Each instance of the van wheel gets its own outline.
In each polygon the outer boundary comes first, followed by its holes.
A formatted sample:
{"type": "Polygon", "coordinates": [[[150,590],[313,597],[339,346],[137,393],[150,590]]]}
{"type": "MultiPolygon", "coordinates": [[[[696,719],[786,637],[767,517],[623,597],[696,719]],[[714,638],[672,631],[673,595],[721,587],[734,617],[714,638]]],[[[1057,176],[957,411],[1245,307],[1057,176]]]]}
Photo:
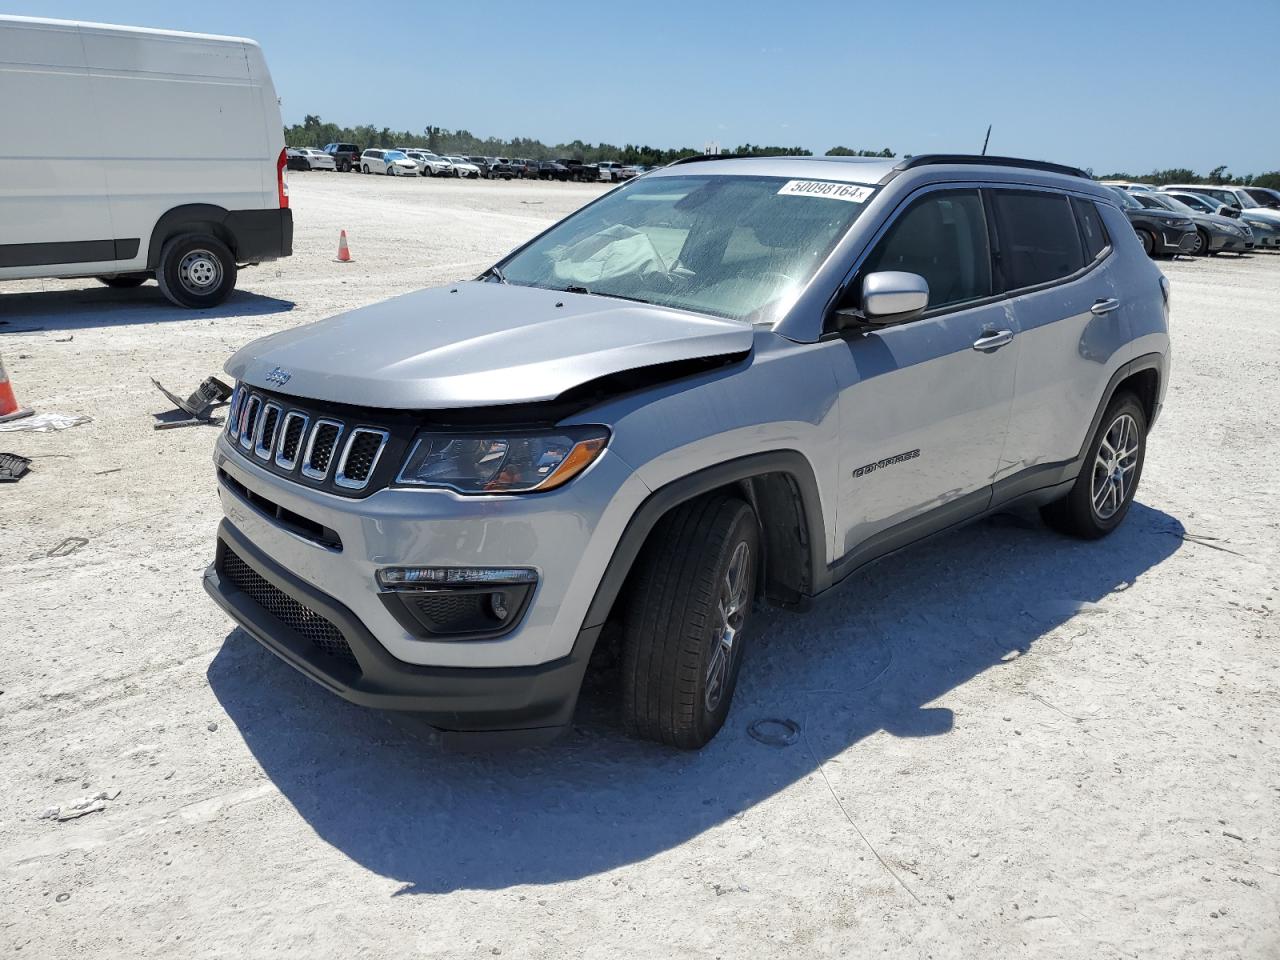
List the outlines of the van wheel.
{"type": "Polygon", "coordinates": [[[237,272],[235,258],[225,244],[212,236],[188,234],[168,240],[162,250],[156,277],[163,294],[176,305],[192,308],[207,308],[221,304],[235,287],[237,272]]]}
{"type": "Polygon", "coordinates": [[[361,169],[361,174],[369,174],[369,169],[367,165],[362,164],[361,169]]]}
{"type": "Polygon", "coordinates": [[[676,508],[659,521],[638,558],[624,612],[622,687],[624,724],[631,735],[686,749],[701,748],[720,730],[728,713],[742,659],[760,555],[758,523],[751,506],[739,498],[720,494],[699,498],[676,508]]]}
{"type": "Polygon", "coordinates": [[[135,288],[146,282],[148,276],[144,274],[124,274],[126,275],[102,276],[95,278],[100,282],[108,287],[124,289],[135,288]]]}
{"type": "Polygon", "coordinates": [[[1087,451],[1081,470],[1068,494],[1061,499],[1042,508],[1041,513],[1047,524],[1060,532],[1084,539],[1099,539],[1118,527],[1128,512],[1138,486],[1144,464],[1147,420],[1144,408],[1133,394],[1124,392],[1112,400],[1087,451]]]}

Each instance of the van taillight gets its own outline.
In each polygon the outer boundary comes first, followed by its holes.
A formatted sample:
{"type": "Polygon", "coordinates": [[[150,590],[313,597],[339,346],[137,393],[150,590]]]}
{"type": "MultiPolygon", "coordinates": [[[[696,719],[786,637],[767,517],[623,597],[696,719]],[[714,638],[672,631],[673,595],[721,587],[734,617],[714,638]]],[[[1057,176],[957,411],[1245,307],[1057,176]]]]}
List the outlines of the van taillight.
{"type": "Polygon", "coordinates": [[[277,176],[279,208],[289,208],[288,191],[286,180],[287,157],[286,148],[282,148],[277,161],[277,176]]]}

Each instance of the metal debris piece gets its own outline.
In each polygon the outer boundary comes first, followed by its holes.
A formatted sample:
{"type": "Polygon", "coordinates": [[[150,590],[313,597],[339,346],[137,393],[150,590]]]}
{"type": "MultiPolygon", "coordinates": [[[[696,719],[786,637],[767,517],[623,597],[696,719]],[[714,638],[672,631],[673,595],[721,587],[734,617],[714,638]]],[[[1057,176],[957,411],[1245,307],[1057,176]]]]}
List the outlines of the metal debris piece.
{"type": "Polygon", "coordinates": [[[213,410],[227,402],[232,392],[232,388],[215,377],[209,377],[185,400],[170,391],[153,378],[152,383],[159,390],[187,417],[175,418],[168,412],[156,416],[162,422],[155,424],[155,429],[163,429],[200,423],[215,425],[222,421],[212,417],[213,410]]]}

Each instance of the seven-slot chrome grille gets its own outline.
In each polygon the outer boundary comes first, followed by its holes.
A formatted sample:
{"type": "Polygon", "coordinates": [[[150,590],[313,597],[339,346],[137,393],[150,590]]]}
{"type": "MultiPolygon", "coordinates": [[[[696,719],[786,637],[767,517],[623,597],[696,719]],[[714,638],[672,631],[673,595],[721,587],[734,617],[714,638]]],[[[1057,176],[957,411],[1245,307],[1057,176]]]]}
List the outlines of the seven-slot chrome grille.
{"type": "Polygon", "coordinates": [[[233,394],[225,428],[228,440],[248,459],[277,473],[350,495],[372,491],[368,489],[392,437],[390,429],[366,424],[359,420],[295,406],[288,399],[239,385],[233,394]]]}

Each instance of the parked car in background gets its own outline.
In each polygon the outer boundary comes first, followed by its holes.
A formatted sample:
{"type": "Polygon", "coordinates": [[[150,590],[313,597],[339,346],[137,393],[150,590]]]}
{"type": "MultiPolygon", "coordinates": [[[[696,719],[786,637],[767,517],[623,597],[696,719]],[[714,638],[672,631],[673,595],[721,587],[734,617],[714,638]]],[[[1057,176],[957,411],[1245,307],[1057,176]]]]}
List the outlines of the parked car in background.
{"type": "Polygon", "coordinates": [[[304,171],[310,169],[307,159],[300,148],[286,148],[286,166],[287,170],[304,171]]]}
{"type": "Polygon", "coordinates": [[[478,171],[481,178],[489,178],[493,158],[482,156],[469,156],[466,158],[478,171]]]}
{"type": "Polygon", "coordinates": [[[526,158],[512,160],[514,167],[519,178],[532,179],[536,179],[538,166],[537,161],[526,158]]]}
{"type": "Polygon", "coordinates": [[[1144,190],[1156,190],[1155,184],[1120,180],[1102,180],[1101,183],[1106,186],[1123,189],[1127,191],[1144,190]]]}
{"type": "Polygon", "coordinates": [[[506,180],[514,179],[518,174],[515,164],[510,158],[497,157],[492,159],[489,172],[490,178],[498,178],[506,180]]]}
{"type": "Polygon", "coordinates": [[[578,182],[594,182],[598,180],[599,175],[596,167],[581,160],[568,158],[561,158],[555,161],[565,167],[571,180],[578,182]]]}
{"type": "Polygon", "coordinates": [[[598,176],[598,180],[606,182],[614,182],[622,179],[620,175],[622,164],[616,161],[601,161],[597,164],[598,176]]]}
{"type": "Polygon", "coordinates": [[[89,277],[115,288],[134,288],[154,278],[169,301],[183,307],[204,308],[221,304],[234,289],[240,267],[290,256],[293,232],[286,174],[288,160],[277,96],[261,47],[250,39],[47,19],[0,16],[0,93],[6,139],[0,189],[0,280],[89,277]]]}
{"type": "Polygon", "coordinates": [[[1168,193],[1147,190],[1134,191],[1129,194],[1147,209],[1162,209],[1190,218],[1196,227],[1197,235],[1190,251],[1191,255],[1204,256],[1224,251],[1241,253],[1253,247],[1254,241],[1250,227],[1241,221],[1199,211],[1181,202],[1168,193]]]}
{"type": "MultiPolygon", "coordinates": [[[[250,635],[332,693],[369,707],[412,710],[455,740],[545,740],[568,728],[596,643],[619,667],[609,698],[630,735],[689,750],[708,744],[725,723],[763,603],[800,607],[878,558],[941,531],[1022,503],[1063,534],[1094,542],[1119,529],[1131,507],[1167,387],[1169,282],[1141,251],[1108,191],[1074,168],[994,157],[738,158],[668,166],[573,213],[473,280],[410,293],[245,345],[225,366],[237,385],[213,457],[223,514],[204,588],[250,635]]],[[[297,696],[274,672],[254,688],[255,700],[279,715],[297,696]]],[[[1098,544],[1087,551],[1092,570],[1113,562],[1098,544]]],[[[1065,550],[1063,570],[1080,564],[1080,550],[1065,550]]],[[[797,644],[792,659],[823,653],[797,644]]],[[[1133,537],[1110,556],[1131,556],[1133,537]]]]}
{"type": "Polygon", "coordinates": [[[370,149],[364,151],[360,159],[361,173],[383,174],[393,176],[417,176],[419,172],[418,165],[399,150],[370,149]]]}
{"type": "Polygon", "coordinates": [[[312,170],[325,170],[332,171],[336,170],[336,164],[332,156],[316,148],[303,148],[299,151],[303,156],[307,165],[305,169],[312,170]]]}
{"type": "Polygon", "coordinates": [[[1189,255],[1196,242],[1197,232],[1194,224],[1190,217],[1162,209],[1149,209],[1137,201],[1131,192],[1116,187],[1104,187],[1115,197],[1141,242],[1144,250],[1150,257],[1175,256],[1180,253],[1189,255]]]}
{"type": "Polygon", "coordinates": [[[1243,188],[1223,185],[1168,185],[1160,189],[1164,192],[1192,191],[1229,205],[1238,210],[1240,219],[1252,226],[1255,236],[1255,248],[1272,249],[1277,245],[1275,241],[1276,231],[1280,231],[1280,210],[1263,206],[1243,188]]]}
{"type": "Polygon", "coordinates": [[[418,165],[421,176],[444,176],[452,173],[451,165],[448,161],[429,151],[415,149],[405,150],[406,155],[418,165]]]}
{"type": "Polygon", "coordinates": [[[480,168],[467,158],[461,156],[451,155],[443,158],[450,162],[452,173],[455,177],[462,178],[479,178],[481,174],[480,168]]]}
{"type": "Polygon", "coordinates": [[[362,151],[358,145],[350,143],[329,143],[322,150],[334,158],[336,169],[341,172],[348,172],[359,167],[359,161],[362,151]]]}
{"type": "Polygon", "coordinates": [[[561,163],[556,161],[541,161],[538,165],[538,178],[544,180],[554,180],[565,181],[569,180],[570,176],[568,169],[561,163]]]}
{"type": "Polygon", "coordinates": [[[1181,191],[1156,191],[1172,197],[1200,212],[1209,213],[1233,219],[1239,219],[1241,211],[1236,207],[1223,203],[1219,200],[1196,193],[1181,191]]]}
{"type": "Polygon", "coordinates": [[[621,168],[618,174],[618,179],[623,180],[629,180],[641,175],[647,171],[646,167],[642,165],[628,165],[621,168]]]}
{"type": "Polygon", "coordinates": [[[1280,191],[1268,188],[1256,187],[1251,187],[1242,188],[1244,192],[1248,194],[1261,206],[1270,209],[1280,209],[1280,191]]]}

